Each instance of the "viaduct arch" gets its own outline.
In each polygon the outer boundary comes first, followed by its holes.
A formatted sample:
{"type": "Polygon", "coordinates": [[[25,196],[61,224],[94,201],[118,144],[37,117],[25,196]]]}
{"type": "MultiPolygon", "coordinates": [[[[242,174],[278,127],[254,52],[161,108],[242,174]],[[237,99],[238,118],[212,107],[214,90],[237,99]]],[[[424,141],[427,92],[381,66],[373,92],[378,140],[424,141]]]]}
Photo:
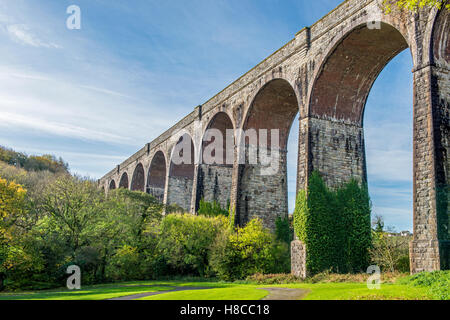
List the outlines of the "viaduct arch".
{"type": "MultiPolygon", "coordinates": [[[[450,268],[449,174],[450,124],[450,16],[449,11],[425,8],[414,14],[398,10],[386,15],[382,12],[382,0],[347,0],[313,25],[300,30],[292,40],[202,105],[197,107],[178,123],[100,179],[99,186],[108,190],[111,180],[120,181],[119,187],[137,188],[151,192],[156,188],[166,203],[176,203],[192,213],[196,213],[200,199],[219,202],[222,206],[230,204],[230,211],[236,212],[236,223],[242,225],[254,217],[260,217],[268,228],[273,228],[276,217],[287,214],[286,142],[294,117],[299,116],[299,136],[297,174],[297,190],[306,189],[311,171],[317,170],[323,175],[328,185],[337,186],[354,176],[365,182],[367,178],[364,139],[363,116],[368,95],[374,82],[387,63],[403,50],[409,49],[413,63],[414,111],[413,153],[414,163],[414,239],[410,247],[411,273],[450,268]],[[261,158],[260,134],[255,141],[235,135],[232,139],[233,164],[205,163],[203,153],[213,141],[204,141],[205,129],[216,129],[221,132],[230,128],[246,130],[268,129],[269,153],[279,152],[279,170],[268,176],[261,175],[264,165],[239,162],[242,153],[248,161],[251,149],[261,158]],[[176,147],[185,137],[190,143],[191,163],[172,163],[176,147]],[[272,149],[270,129],[279,129],[279,147],[272,149]],[[138,165],[149,172],[143,179],[134,178],[138,165]],[[166,163],[158,152],[171,156],[166,163]],[[185,132],[180,140],[172,138],[181,132],[185,132]],[[128,175],[133,176],[132,183],[128,185],[128,175]],[[199,159],[193,155],[200,153],[199,159]]],[[[303,247],[298,242],[293,242],[292,271],[299,276],[307,271],[302,263],[303,247]]]]}
{"type": "Polygon", "coordinates": [[[167,164],[165,155],[162,151],[158,151],[153,157],[148,171],[147,184],[146,189],[148,193],[152,195],[161,202],[165,201],[164,200],[164,192],[166,185],[166,174],[167,176],[166,170],[167,164]]]}
{"type": "Polygon", "coordinates": [[[195,171],[195,149],[193,140],[189,133],[184,133],[179,139],[172,152],[170,165],[169,168],[168,187],[167,196],[167,204],[176,204],[188,212],[191,208],[192,195],[195,171]]]}
{"type": "Polygon", "coordinates": [[[237,206],[236,211],[236,217],[239,225],[245,225],[249,220],[258,217],[271,229],[275,228],[274,224],[276,217],[286,218],[288,214],[287,144],[291,127],[295,117],[299,111],[299,106],[295,92],[289,82],[283,79],[275,79],[270,81],[259,90],[244,117],[243,131],[247,133],[254,133],[257,139],[251,139],[247,136],[242,136],[239,147],[245,147],[245,164],[240,164],[239,173],[237,206]],[[264,174],[263,170],[268,168],[262,154],[265,150],[269,156],[275,152],[279,152],[279,158],[275,159],[277,169],[275,174],[264,174]],[[252,165],[251,152],[256,152],[258,162],[252,165]],[[273,130],[278,130],[278,141],[272,141],[272,134],[273,130]]]}
{"type": "Polygon", "coordinates": [[[145,190],[145,171],[143,166],[140,162],[136,167],[133,174],[131,185],[131,190],[134,191],[139,191],[144,192],[145,190]]]}
{"type": "Polygon", "coordinates": [[[123,173],[120,179],[119,188],[123,188],[127,189],[129,188],[128,175],[126,172],[124,173],[123,173]]]}
{"type": "Polygon", "coordinates": [[[115,190],[116,189],[116,185],[115,180],[111,180],[109,187],[110,192],[111,190],[115,190]]]}
{"type": "Polygon", "coordinates": [[[228,209],[230,204],[231,190],[233,170],[235,141],[235,128],[230,116],[225,111],[220,111],[213,115],[207,124],[205,130],[203,131],[200,152],[200,160],[196,170],[196,178],[195,193],[194,197],[195,205],[194,211],[198,210],[200,200],[204,200],[208,202],[218,202],[222,208],[228,209]]]}

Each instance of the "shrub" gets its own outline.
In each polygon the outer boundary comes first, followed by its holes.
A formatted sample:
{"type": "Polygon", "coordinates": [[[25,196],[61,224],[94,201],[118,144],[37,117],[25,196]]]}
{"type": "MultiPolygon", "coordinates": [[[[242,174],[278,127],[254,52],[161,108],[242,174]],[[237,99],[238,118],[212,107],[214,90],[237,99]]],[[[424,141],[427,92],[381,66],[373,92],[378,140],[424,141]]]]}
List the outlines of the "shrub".
{"type": "Polygon", "coordinates": [[[226,217],[229,215],[228,211],[222,208],[220,204],[217,201],[209,202],[204,201],[204,199],[201,199],[199,204],[198,215],[212,217],[214,217],[222,215],[226,217]]]}
{"type": "Polygon", "coordinates": [[[211,274],[208,261],[211,247],[218,234],[224,233],[227,225],[227,220],[223,217],[210,218],[201,216],[194,216],[189,214],[179,215],[174,214],[165,217],[161,222],[158,248],[161,254],[167,262],[170,267],[179,274],[193,274],[202,276],[206,276],[211,274]]]}
{"type": "Polygon", "coordinates": [[[288,245],[275,240],[274,235],[268,230],[264,228],[260,220],[256,219],[249,222],[246,227],[235,230],[227,228],[226,232],[219,234],[212,250],[210,262],[212,268],[223,281],[240,280],[245,279],[249,276],[258,273],[280,273],[289,271],[289,252],[288,245]]]}

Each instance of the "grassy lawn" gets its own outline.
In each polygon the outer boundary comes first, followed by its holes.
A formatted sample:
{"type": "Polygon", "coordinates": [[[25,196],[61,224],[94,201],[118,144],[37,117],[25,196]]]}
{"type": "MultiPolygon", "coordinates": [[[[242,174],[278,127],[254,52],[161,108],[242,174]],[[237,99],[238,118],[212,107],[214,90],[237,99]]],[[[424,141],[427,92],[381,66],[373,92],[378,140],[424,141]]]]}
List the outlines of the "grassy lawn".
{"type": "Polygon", "coordinates": [[[290,288],[299,288],[312,290],[303,300],[428,300],[432,298],[428,294],[428,288],[419,287],[412,287],[407,285],[389,284],[382,284],[380,290],[370,290],[365,283],[319,283],[315,284],[306,284],[290,285],[284,286],[290,288]]]}
{"type": "Polygon", "coordinates": [[[70,291],[66,289],[54,290],[48,290],[37,292],[28,292],[19,294],[13,293],[0,294],[0,300],[102,300],[149,292],[163,291],[172,289],[171,287],[163,286],[153,286],[149,287],[144,284],[140,286],[136,285],[129,285],[125,283],[123,284],[107,285],[91,286],[87,286],[81,290],[70,291]]]}
{"type": "Polygon", "coordinates": [[[310,291],[303,300],[416,300],[431,299],[427,287],[414,287],[404,284],[382,284],[380,290],[369,290],[365,283],[304,283],[285,285],[265,285],[210,282],[156,281],[145,281],[141,282],[127,282],[115,284],[92,286],[88,286],[79,291],[70,291],[64,289],[22,293],[0,293],[0,300],[101,300],[143,293],[173,290],[174,288],[187,287],[185,291],[170,292],[144,298],[141,300],[261,300],[270,293],[263,288],[278,288],[305,289],[310,291]],[[212,288],[211,289],[189,290],[190,287],[212,288]]]}
{"type": "Polygon", "coordinates": [[[139,300],[260,300],[268,295],[268,291],[260,289],[258,287],[247,285],[246,286],[240,285],[227,288],[221,288],[201,290],[193,290],[177,292],[173,292],[154,296],[146,297],[139,300]]]}

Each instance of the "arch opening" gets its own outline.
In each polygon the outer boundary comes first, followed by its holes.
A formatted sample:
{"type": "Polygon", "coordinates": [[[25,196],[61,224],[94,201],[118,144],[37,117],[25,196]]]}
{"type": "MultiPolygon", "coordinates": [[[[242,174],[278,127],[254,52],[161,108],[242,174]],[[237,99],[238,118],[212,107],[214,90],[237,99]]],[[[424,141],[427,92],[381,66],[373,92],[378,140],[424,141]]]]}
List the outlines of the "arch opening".
{"type": "Polygon", "coordinates": [[[114,190],[116,189],[116,185],[115,180],[111,180],[111,181],[109,185],[109,190],[114,190]]]}
{"type": "Polygon", "coordinates": [[[247,136],[243,137],[245,146],[245,165],[240,165],[238,196],[238,203],[236,213],[236,218],[239,225],[244,225],[254,218],[260,218],[265,226],[273,230],[275,229],[275,222],[278,217],[286,218],[288,214],[288,188],[287,165],[287,147],[290,130],[294,120],[299,111],[299,106],[296,94],[290,83],[282,79],[276,79],[269,82],[259,91],[249,109],[243,127],[244,133],[254,130],[258,139],[252,139],[247,136]],[[261,156],[261,152],[266,148],[270,157],[277,152],[279,156],[274,164],[271,159],[269,165],[277,168],[269,175],[264,174],[267,165],[261,156]],[[250,152],[254,152],[255,148],[258,160],[256,164],[252,164],[250,152]],[[278,131],[278,141],[272,141],[272,132],[278,131]],[[260,130],[267,130],[267,134],[264,133],[260,130]]]}
{"type": "Polygon", "coordinates": [[[389,24],[381,23],[381,29],[368,29],[366,23],[354,29],[335,47],[322,65],[319,73],[315,80],[311,95],[309,111],[311,116],[316,117],[341,121],[358,125],[362,125],[364,109],[369,92],[378,76],[390,60],[409,47],[408,43],[400,32],[389,24]]]}
{"type": "Polygon", "coordinates": [[[375,81],[388,63],[401,52],[408,48],[408,44],[402,34],[392,26],[381,22],[381,29],[368,29],[367,23],[355,28],[345,36],[331,51],[322,63],[319,71],[314,81],[309,100],[310,128],[310,151],[314,156],[311,160],[310,171],[316,170],[320,172],[328,184],[333,187],[341,185],[353,177],[361,181],[367,181],[367,174],[363,122],[365,108],[368,96],[375,81]]]}
{"type": "Polygon", "coordinates": [[[129,183],[128,174],[125,172],[124,172],[121,177],[119,185],[119,188],[123,188],[128,189],[129,187],[129,183]]]}
{"type": "Polygon", "coordinates": [[[177,205],[184,209],[187,213],[191,211],[191,206],[195,169],[195,150],[193,141],[190,135],[186,133],[182,136],[180,138],[172,153],[169,174],[167,203],[173,205],[177,205]]]}
{"type": "Polygon", "coordinates": [[[215,202],[219,203],[222,209],[229,209],[231,190],[235,144],[234,137],[234,126],[229,116],[224,112],[218,112],[210,121],[205,132],[202,143],[201,157],[202,161],[198,168],[198,175],[196,193],[196,211],[199,209],[200,199],[210,203],[215,202]]]}
{"type": "Polygon", "coordinates": [[[134,191],[138,191],[145,192],[145,172],[142,164],[140,162],[136,167],[133,174],[131,186],[131,190],[134,191]]]}
{"type": "Polygon", "coordinates": [[[148,174],[147,182],[147,193],[148,193],[155,197],[158,201],[163,202],[166,182],[166,159],[164,154],[162,151],[158,151],[154,156],[151,163],[148,174]]]}

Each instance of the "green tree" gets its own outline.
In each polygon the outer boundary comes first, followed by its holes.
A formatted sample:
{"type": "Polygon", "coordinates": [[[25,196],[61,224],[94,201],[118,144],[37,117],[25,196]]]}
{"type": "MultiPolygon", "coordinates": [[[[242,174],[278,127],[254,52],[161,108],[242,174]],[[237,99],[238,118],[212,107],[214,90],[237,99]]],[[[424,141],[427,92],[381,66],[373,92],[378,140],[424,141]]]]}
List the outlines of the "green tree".
{"type": "Polygon", "coordinates": [[[10,182],[5,179],[0,178],[0,291],[3,290],[7,270],[11,268],[11,258],[16,250],[11,246],[12,238],[12,233],[11,229],[15,221],[24,211],[24,202],[26,191],[22,186],[14,182],[10,182]]]}
{"type": "Polygon", "coordinates": [[[87,243],[88,231],[92,223],[95,219],[99,202],[101,201],[100,192],[93,182],[69,176],[62,176],[45,188],[41,208],[46,215],[45,222],[50,228],[65,236],[74,257],[75,253],[79,248],[87,243]]]}

